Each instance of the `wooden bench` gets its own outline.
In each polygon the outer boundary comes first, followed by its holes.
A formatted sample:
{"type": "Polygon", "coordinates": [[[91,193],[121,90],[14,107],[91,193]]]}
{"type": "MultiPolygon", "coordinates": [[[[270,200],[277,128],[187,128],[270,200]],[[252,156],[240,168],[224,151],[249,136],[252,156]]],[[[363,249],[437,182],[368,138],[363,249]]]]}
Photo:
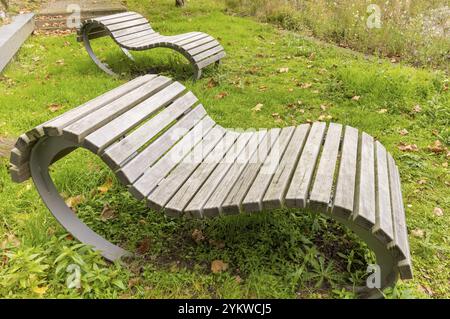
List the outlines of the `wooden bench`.
{"type": "Polygon", "coordinates": [[[200,79],[203,69],[213,63],[219,64],[220,60],[226,56],[224,49],[216,39],[206,33],[198,32],[193,32],[172,36],[164,36],[154,31],[146,18],[139,14],[134,12],[126,12],[117,14],[85,20],[77,31],[77,41],[83,42],[89,55],[92,59],[102,70],[111,75],[116,75],[113,71],[95,55],[91,46],[90,40],[106,36],[110,36],[119,46],[126,56],[133,60],[129,50],[140,51],[158,47],[164,47],[173,49],[179,52],[188,59],[193,66],[194,70],[194,79],[200,79]]]}
{"type": "Polygon", "coordinates": [[[239,132],[223,128],[212,120],[194,95],[181,84],[163,76],[147,75],[137,78],[84,104],[32,129],[19,137],[11,154],[10,172],[14,182],[23,182],[31,176],[44,202],[59,222],[81,242],[95,247],[109,260],[119,259],[126,251],[102,238],[80,221],[61,198],[48,173],[49,165],[79,147],[85,148],[98,155],[114,171],[118,178],[138,200],[145,200],[150,208],[164,211],[171,216],[204,217],[277,209],[282,207],[311,210],[337,220],[356,233],[375,253],[381,269],[383,287],[395,283],[399,273],[402,279],[412,278],[412,270],[399,173],[393,158],[379,142],[369,135],[349,126],[320,122],[289,127],[239,132]]]}

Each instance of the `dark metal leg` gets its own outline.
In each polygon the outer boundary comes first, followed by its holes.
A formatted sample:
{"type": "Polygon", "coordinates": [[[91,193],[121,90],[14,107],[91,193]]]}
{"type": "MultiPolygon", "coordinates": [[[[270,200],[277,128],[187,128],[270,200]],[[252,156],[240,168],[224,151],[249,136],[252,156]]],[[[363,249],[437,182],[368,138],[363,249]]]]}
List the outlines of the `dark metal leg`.
{"type": "Polygon", "coordinates": [[[102,70],[108,74],[112,76],[117,76],[117,74],[104,63],[100,61],[93,51],[93,50],[91,46],[90,41],[88,36],[89,30],[85,30],[83,33],[83,42],[86,49],[89,55],[96,65],[102,70]]]}
{"type": "Polygon", "coordinates": [[[81,242],[88,245],[92,246],[102,254],[102,256],[111,261],[117,260],[124,256],[131,256],[132,254],[108,241],[96,233],[78,219],[76,215],[64,202],[54,184],[47,169],[55,157],[62,152],[68,149],[77,147],[77,144],[66,140],[59,136],[57,137],[49,137],[41,139],[33,148],[30,160],[30,167],[32,178],[42,199],[50,211],[62,226],[81,242]]]}

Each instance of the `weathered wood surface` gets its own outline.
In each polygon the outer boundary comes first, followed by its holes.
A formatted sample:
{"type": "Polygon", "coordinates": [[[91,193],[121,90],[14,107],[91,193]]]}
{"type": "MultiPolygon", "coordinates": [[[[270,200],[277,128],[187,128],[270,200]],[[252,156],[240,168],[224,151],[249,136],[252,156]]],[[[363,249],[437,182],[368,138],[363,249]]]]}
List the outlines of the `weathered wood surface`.
{"type": "MultiPolygon", "coordinates": [[[[169,216],[210,217],[225,214],[248,213],[280,208],[306,209],[343,219],[383,245],[395,261],[402,278],[411,278],[412,270],[399,173],[394,160],[382,144],[366,133],[360,133],[352,127],[320,122],[291,127],[249,132],[238,132],[224,129],[210,118],[195,96],[182,85],[163,76],[143,76],[38,126],[19,137],[11,152],[10,171],[13,181],[22,182],[30,177],[30,153],[36,143],[47,138],[57,136],[98,154],[116,174],[118,178],[138,200],[145,200],[150,208],[165,211],[169,216]]],[[[73,147],[59,154],[54,161],[72,151],[73,147]]]]}

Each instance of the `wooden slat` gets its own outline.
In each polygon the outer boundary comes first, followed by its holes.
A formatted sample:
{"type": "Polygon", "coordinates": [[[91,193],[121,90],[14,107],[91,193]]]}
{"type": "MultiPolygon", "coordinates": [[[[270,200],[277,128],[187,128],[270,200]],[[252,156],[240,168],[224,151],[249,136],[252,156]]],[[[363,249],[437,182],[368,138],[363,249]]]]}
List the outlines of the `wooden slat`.
{"type": "Polygon", "coordinates": [[[148,22],[145,18],[141,18],[136,20],[115,24],[111,26],[107,26],[111,33],[112,32],[118,31],[135,27],[142,25],[146,25],[149,28],[151,28],[148,22]]]}
{"type": "Polygon", "coordinates": [[[377,183],[376,192],[376,221],[372,232],[382,241],[387,244],[391,242],[394,238],[393,231],[393,227],[391,203],[389,178],[388,174],[387,153],[384,147],[379,141],[375,141],[376,159],[376,179],[377,183]]]}
{"type": "Polygon", "coordinates": [[[132,12],[130,11],[128,12],[123,12],[115,14],[99,17],[94,17],[96,18],[90,20],[101,21],[106,21],[108,20],[126,16],[138,14],[136,12],[132,12]]]}
{"type": "Polygon", "coordinates": [[[313,123],[301,156],[295,171],[290,185],[286,194],[285,202],[287,207],[294,208],[302,208],[306,207],[306,200],[307,202],[309,188],[312,180],[314,170],[319,153],[326,127],[326,124],[322,122],[313,123]]]}
{"type": "Polygon", "coordinates": [[[295,127],[286,127],[281,130],[279,137],[271,149],[269,154],[265,160],[252,184],[249,189],[242,202],[242,209],[246,212],[251,212],[262,211],[263,207],[262,202],[265,193],[277,169],[295,130],[295,127]]]}
{"type": "Polygon", "coordinates": [[[110,30],[112,35],[119,41],[120,37],[136,33],[141,31],[148,30],[152,30],[152,29],[149,24],[143,24],[141,25],[124,29],[116,31],[112,31],[110,30]]]}
{"type": "Polygon", "coordinates": [[[258,150],[259,145],[266,143],[267,131],[258,131],[242,152],[236,159],[236,160],[223,177],[223,178],[203,207],[203,215],[209,217],[217,215],[222,212],[222,204],[238,179],[240,178],[242,172],[250,160],[255,158],[254,156],[258,150]]]}
{"type": "Polygon", "coordinates": [[[100,153],[108,146],[112,144],[116,139],[124,135],[128,131],[166,106],[179,96],[185,91],[185,87],[180,82],[174,82],[155,94],[109,122],[86,137],[84,141],[84,146],[88,149],[95,153],[100,153]]]}
{"type": "Polygon", "coordinates": [[[119,39],[120,44],[130,47],[137,47],[143,43],[147,44],[157,42],[161,40],[166,38],[165,36],[158,33],[153,33],[151,34],[135,38],[128,40],[122,40],[122,38],[119,39]]]}
{"type": "Polygon", "coordinates": [[[212,49],[219,46],[223,49],[218,41],[214,40],[212,41],[207,43],[203,45],[196,47],[193,49],[189,50],[189,53],[194,56],[207,50],[212,49]]]}
{"type": "Polygon", "coordinates": [[[64,127],[71,124],[86,115],[93,112],[107,104],[112,102],[127,94],[146,83],[156,78],[156,75],[146,75],[136,78],[129,82],[103,94],[96,98],[87,102],[80,106],[62,114],[62,115],[43,124],[44,130],[46,135],[53,136],[61,135],[64,127]]]}
{"type": "Polygon", "coordinates": [[[121,163],[128,159],[173,121],[174,121],[190,109],[198,100],[191,92],[190,92],[175,101],[164,110],[147,122],[121,140],[106,149],[102,157],[105,162],[114,170],[120,167],[121,163]]]}
{"type": "Polygon", "coordinates": [[[221,206],[221,210],[225,214],[236,214],[242,211],[242,202],[246,195],[248,190],[255,179],[261,167],[272,148],[277,141],[281,130],[277,128],[268,131],[265,140],[259,145],[256,153],[252,156],[239,177],[235,182],[221,206]]]}
{"type": "Polygon", "coordinates": [[[203,33],[201,37],[199,37],[193,41],[189,42],[183,44],[182,47],[187,50],[190,51],[206,44],[216,41],[214,38],[214,37],[204,34],[203,33]]]}
{"type": "Polygon", "coordinates": [[[142,15],[138,14],[133,14],[135,15],[130,15],[112,18],[111,19],[103,20],[100,22],[104,25],[109,27],[109,26],[130,21],[138,20],[144,18],[142,15]]]}
{"type": "Polygon", "coordinates": [[[343,141],[340,164],[337,180],[337,184],[334,199],[332,212],[338,216],[345,219],[349,218],[352,213],[354,208],[355,188],[357,164],[358,144],[358,130],[350,126],[346,126],[343,141]]]}
{"type": "Polygon", "coordinates": [[[217,46],[212,49],[205,51],[199,54],[194,56],[193,59],[197,62],[198,62],[205,59],[215,55],[223,51],[223,47],[221,46],[217,46]]]}
{"type": "Polygon", "coordinates": [[[158,33],[153,30],[149,29],[147,29],[134,33],[129,34],[119,37],[114,38],[120,43],[124,43],[127,41],[128,41],[140,38],[146,36],[155,35],[159,35],[159,33],[158,33]]]}
{"type": "Polygon", "coordinates": [[[342,125],[334,123],[331,123],[328,128],[322,152],[313,184],[310,195],[309,205],[316,210],[324,212],[328,212],[330,202],[332,195],[332,189],[338,156],[342,129],[342,125]]]}
{"type": "Polygon", "coordinates": [[[167,203],[174,195],[189,177],[192,173],[202,162],[209,154],[224,136],[226,132],[221,126],[216,126],[208,132],[208,133],[177,165],[177,166],[170,170],[170,173],[159,181],[156,188],[152,187],[152,189],[147,197],[147,204],[150,208],[157,209],[164,208],[167,203]]]}
{"type": "Polygon", "coordinates": [[[224,51],[222,51],[217,54],[199,62],[196,64],[199,69],[201,69],[221,59],[225,57],[226,55],[224,51]]]}
{"type": "MultiPolygon", "coordinates": [[[[174,193],[172,198],[165,205],[165,213],[170,216],[179,216],[192,198],[204,183],[215,168],[223,159],[223,157],[231,147],[239,136],[237,132],[228,131],[225,135],[203,161],[195,169],[186,181],[182,185],[179,183],[182,179],[178,177],[174,177],[176,172],[171,173],[163,183],[160,183],[160,188],[165,197],[169,197],[168,191],[166,193],[167,185],[170,189],[174,189],[177,187],[173,181],[177,180],[179,184],[178,190],[174,193]]],[[[191,171],[195,163],[190,162],[181,165],[178,170],[182,170],[184,176],[186,171],[187,172],[191,171]]]]}
{"type": "Polygon", "coordinates": [[[200,32],[188,32],[190,33],[181,34],[184,36],[181,38],[176,39],[174,38],[172,42],[175,44],[182,46],[184,44],[189,43],[203,37],[208,36],[207,34],[200,32]]]}
{"type": "Polygon", "coordinates": [[[296,128],[291,140],[281,161],[278,166],[263,198],[262,207],[264,209],[272,209],[279,208],[284,206],[284,198],[299,158],[305,142],[310,126],[309,124],[304,124],[297,127],[296,128]]]}
{"type": "Polygon", "coordinates": [[[357,224],[367,229],[371,229],[375,223],[375,173],[374,150],[374,142],[372,137],[363,132],[361,139],[361,150],[359,168],[359,182],[357,186],[356,196],[357,200],[356,207],[353,218],[357,224]]]}
{"type": "Polygon", "coordinates": [[[185,209],[185,215],[199,217],[203,217],[203,207],[215,190],[219,184],[226,175],[228,171],[249,141],[250,139],[251,143],[258,143],[256,134],[249,132],[245,132],[240,135],[236,142],[225,156],[223,160],[214,170],[189,203],[185,209]]]}
{"type": "Polygon", "coordinates": [[[71,124],[63,129],[64,134],[71,140],[80,143],[83,141],[85,137],[113,119],[117,117],[162,89],[169,84],[170,84],[171,80],[165,77],[160,76],[130,92],[126,94],[109,104],[92,112],[75,122],[71,124]]]}
{"type": "Polygon", "coordinates": [[[176,123],[167,131],[131,159],[124,164],[122,162],[122,168],[116,172],[117,176],[122,183],[126,185],[132,184],[135,181],[144,173],[147,168],[153,165],[155,161],[163,155],[167,151],[181,138],[186,134],[206,115],[206,111],[204,110],[203,106],[199,105],[176,123]]]}
{"type": "Polygon", "coordinates": [[[185,156],[191,152],[191,151],[213,127],[216,123],[208,116],[201,121],[158,161],[151,167],[146,169],[142,176],[136,181],[132,185],[129,190],[138,200],[145,198],[157,185],[185,156]]]}

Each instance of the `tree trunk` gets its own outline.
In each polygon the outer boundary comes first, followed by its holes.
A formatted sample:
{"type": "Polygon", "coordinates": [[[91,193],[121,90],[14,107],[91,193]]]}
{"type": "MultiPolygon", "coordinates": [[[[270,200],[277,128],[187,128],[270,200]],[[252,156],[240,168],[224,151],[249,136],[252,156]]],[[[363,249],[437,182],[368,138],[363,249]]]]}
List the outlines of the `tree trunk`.
{"type": "Polygon", "coordinates": [[[184,0],[176,0],[175,3],[176,1],[176,6],[179,7],[180,7],[184,6],[185,2],[184,0]]]}

